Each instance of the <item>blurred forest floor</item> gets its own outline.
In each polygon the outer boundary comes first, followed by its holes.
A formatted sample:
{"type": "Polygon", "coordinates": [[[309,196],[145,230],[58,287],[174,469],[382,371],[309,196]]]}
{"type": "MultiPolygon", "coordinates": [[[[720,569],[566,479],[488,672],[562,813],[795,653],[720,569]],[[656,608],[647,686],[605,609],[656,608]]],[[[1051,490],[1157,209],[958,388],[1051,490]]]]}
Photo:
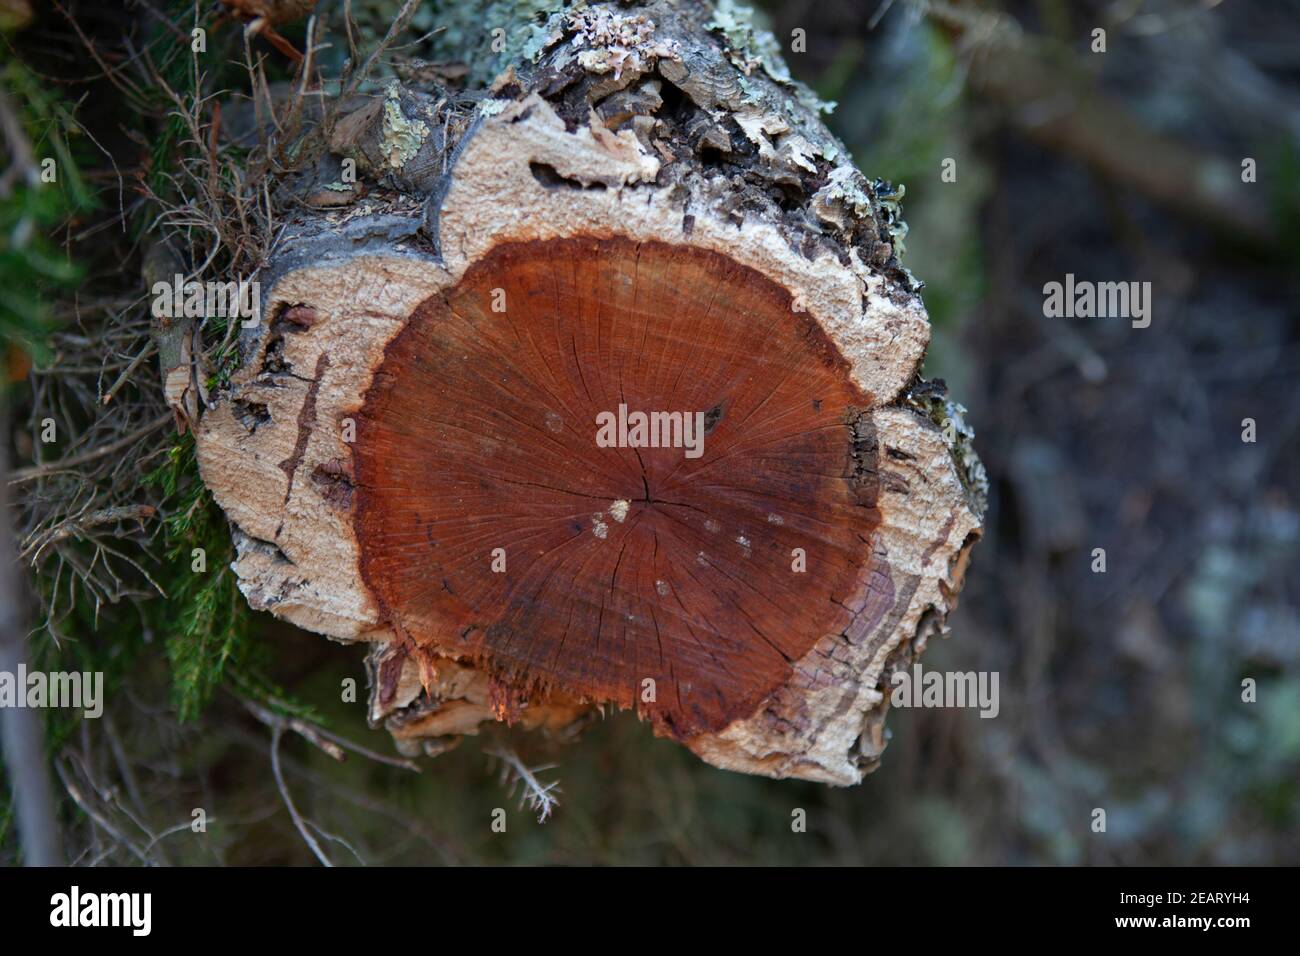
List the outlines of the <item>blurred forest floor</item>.
{"type": "MultiPolygon", "coordinates": [[[[852,790],[753,778],[714,770],[625,715],[608,717],[571,745],[513,733],[499,738],[561,787],[560,808],[543,825],[500,784],[484,740],[469,739],[414,773],[356,756],[342,764],[290,734],[280,748],[284,784],[336,863],[689,864],[1300,864],[1300,474],[1300,253],[1295,226],[1300,165],[1300,3],[1293,0],[1209,3],[1020,2],[985,8],[846,0],[792,0],[765,4],[778,39],[807,30],[807,53],[787,54],[793,73],[838,105],[829,121],[867,175],[906,185],[907,266],[922,281],[935,329],[925,375],[943,378],[967,409],[991,483],[990,516],[947,640],[931,644],[925,668],[999,671],[1002,712],[988,721],[973,710],[895,710],[883,766],[852,790]],[[1043,283],[1077,278],[1152,282],[1152,325],[1134,330],[1127,320],[1044,318],[1043,283]],[[1195,182],[1200,157],[1218,157],[1235,176],[1245,156],[1258,161],[1258,182],[1195,182]],[[492,808],[509,809],[507,835],[490,831],[492,808]],[[1107,29],[1107,52],[1089,52],[1094,27],[1107,29]],[[1257,703],[1242,702],[1242,679],[1257,681],[1257,703]],[[1090,831],[1096,807],[1107,810],[1107,833],[1090,831]],[[794,809],[807,810],[807,833],[791,832],[794,809]],[[1245,417],[1257,421],[1258,442],[1241,441],[1245,417]],[[1107,572],[1092,573],[1094,548],[1106,549],[1107,572]],[[955,159],[956,182],[940,178],[947,158],[955,159]]],[[[80,861],[261,864],[312,863],[271,773],[268,730],[227,693],[197,719],[178,724],[163,662],[143,662],[101,721],[83,722],[62,742],[61,769],[92,815],[66,806],[67,842],[80,861]],[[210,815],[207,834],[188,831],[194,807],[210,815]]],[[[261,616],[253,635],[270,646],[274,681],[314,707],[333,732],[388,753],[387,735],[367,730],[359,706],[338,702],[341,680],[364,680],[360,654],[261,616]]],[[[16,858],[7,822],[0,859],[16,858]]]]}

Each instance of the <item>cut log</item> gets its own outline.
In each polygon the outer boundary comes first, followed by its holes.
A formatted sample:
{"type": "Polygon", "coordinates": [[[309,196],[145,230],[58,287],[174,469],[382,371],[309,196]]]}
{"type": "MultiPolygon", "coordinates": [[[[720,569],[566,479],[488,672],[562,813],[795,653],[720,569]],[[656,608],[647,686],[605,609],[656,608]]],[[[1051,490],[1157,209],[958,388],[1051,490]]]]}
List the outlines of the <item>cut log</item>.
{"type": "Polygon", "coordinates": [[[263,282],[263,322],[241,339],[240,367],[204,411],[195,430],[202,476],[233,524],[240,586],[252,606],[338,640],[370,642],[371,722],[385,724],[405,749],[435,752],[492,720],[565,732],[612,707],[630,710],[719,768],[850,784],[879,761],[890,671],[910,664],[953,607],[982,517],[981,473],[958,409],[916,376],[930,333],[917,285],[898,263],[896,207],[884,188],[866,181],[821,122],[815,102],[731,5],[655,2],[637,8],[608,4],[554,14],[478,101],[397,83],[336,122],[316,180],[352,159],[364,175],[364,199],[302,215],[286,227],[263,282]]]}

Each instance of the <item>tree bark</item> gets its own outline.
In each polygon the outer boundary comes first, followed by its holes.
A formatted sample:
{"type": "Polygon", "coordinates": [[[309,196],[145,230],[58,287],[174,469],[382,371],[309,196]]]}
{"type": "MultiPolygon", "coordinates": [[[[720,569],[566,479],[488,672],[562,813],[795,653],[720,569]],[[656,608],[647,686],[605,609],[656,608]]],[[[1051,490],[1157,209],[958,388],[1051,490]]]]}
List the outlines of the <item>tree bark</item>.
{"type": "MultiPolygon", "coordinates": [[[[917,377],[930,332],[918,285],[897,261],[902,227],[891,191],[866,179],[822,123],[816,98],[791,80],[772,40],[731,3],[596,4],[502,27],[503,46],[490,52],[494,77],[481,94],[454,94],[417,77],[355,102],[324,130],[330,147],[296,184],[311,209],[288,224],[262,277],[262,322],[241,335],[239,367],[194,426],[202,476],[233,524],[240,586],[252,606],[338,640],[370,643],[371,722],[386,725],[404,749],[434,751],[494,720],[563,732],[610,707],[629,709],[719,768],[842,784],[855,783],[880,760],[890,672],[909,665],[954,606],[983,510],[980,469],[957,407],[917,377]],[[661,413],[659,433],[623,427],[634,412],[661,413]]],[[[462,4],[458,16],[491,37],[497,4],[462,4]]]]}

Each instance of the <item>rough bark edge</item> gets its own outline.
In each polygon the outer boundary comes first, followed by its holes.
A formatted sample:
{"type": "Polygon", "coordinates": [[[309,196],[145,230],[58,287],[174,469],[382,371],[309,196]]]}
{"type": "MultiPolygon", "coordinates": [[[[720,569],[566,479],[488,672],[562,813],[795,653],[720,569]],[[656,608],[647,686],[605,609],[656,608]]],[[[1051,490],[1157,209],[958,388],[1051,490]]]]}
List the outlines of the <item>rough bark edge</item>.
{"type": "Polygon", "coordinates": [[[795,777],[842,785],[855,783],[877,765],[884,746],[883,723],[888,707],[887,682],[894,666],[922,651],[929,636],[942,629],[962,584],[970,548],[981,532],[980,517],[969,504],[940,430],[904,408],[884,408],[873,414],[878,453],[882,522],[875,545],[879,564],[869,566],[858,600],[850,605],[857,616],[844,633],[825,637],[798,663],[793,679],[748,720],[734,722],[721,733],[694,738],[687,745],[708,762],[725,768],[776,777],[795,777]]]}

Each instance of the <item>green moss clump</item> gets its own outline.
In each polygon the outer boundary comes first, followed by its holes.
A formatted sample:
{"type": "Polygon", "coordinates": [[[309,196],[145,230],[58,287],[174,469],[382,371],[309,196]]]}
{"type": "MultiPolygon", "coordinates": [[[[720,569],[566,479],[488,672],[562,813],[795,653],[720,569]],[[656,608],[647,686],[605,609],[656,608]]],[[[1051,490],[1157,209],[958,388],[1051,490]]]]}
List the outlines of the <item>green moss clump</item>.
{"type": "Polygon", "coordinates": [[[74,288],[82,274],[50,237],[56,227],[71,216],[95,205],[82,179],[69,139],[79,128],[59,101],[48,94],[21,62],[13,60],[0,67],[0,84],[22,103],[21,120],[31,144],[33,162],[39,164],[30,177],[0,197],[0,359],[10,346],[16,345],[40,362],[49,357],[45,339],[50,330],[48,311],[51,290],[74,288]],[[52,181],[43,180],[45,175],[53,175],[52,181]]]}
{"type": "Polygon", "coordinates": [[[169,450],[164,463],[146,477],[146,484],[160,490],[166,506],[163,519],[164,561],[169,571],[159,577],[167,599],[151,603],[150,614],[154,629],[168,635],[164,643],[171,676],[173,701],[182,722],[200,716],[218,689],[227,685],[280,711],[315,719],[309,709],[288,697],[268,676],[270,661],[266,646],[253,636],[253,614],[239,590],[236,576],[231,566],[236,556],[225,518],[199,476],[192,437],[187,436],[169,450]]]}

